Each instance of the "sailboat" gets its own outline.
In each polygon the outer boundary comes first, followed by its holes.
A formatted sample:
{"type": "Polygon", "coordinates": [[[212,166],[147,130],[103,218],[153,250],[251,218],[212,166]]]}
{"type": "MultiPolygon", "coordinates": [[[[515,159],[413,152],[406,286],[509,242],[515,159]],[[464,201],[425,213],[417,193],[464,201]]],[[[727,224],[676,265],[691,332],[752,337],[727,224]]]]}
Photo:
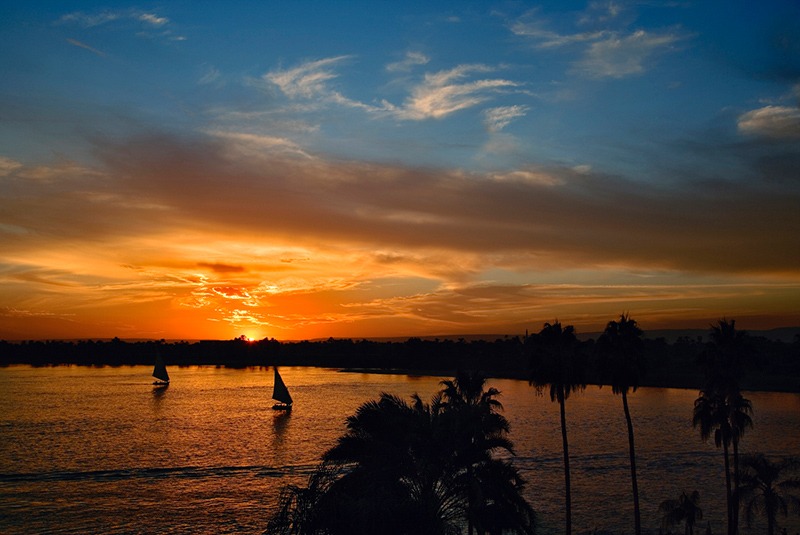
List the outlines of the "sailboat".
{"type": "Polygon", "coordinates": [[[285,384],[280,375],[277,366],[274,369],[274,386],[272,395],[272,399],[280,402],[273,405],[272,409],[277,410],[282,410],[287,411],[291,410],[293,401],[291,396],[285,384]]]}
{"type": "Polygon", "coordinates": [[[160,354],[157,354],[156,357],[154,369],[152,374],[157,380],[153,382],[153,385],[164,387],[168,385],[170,380],[164,361],[160,354]]]}

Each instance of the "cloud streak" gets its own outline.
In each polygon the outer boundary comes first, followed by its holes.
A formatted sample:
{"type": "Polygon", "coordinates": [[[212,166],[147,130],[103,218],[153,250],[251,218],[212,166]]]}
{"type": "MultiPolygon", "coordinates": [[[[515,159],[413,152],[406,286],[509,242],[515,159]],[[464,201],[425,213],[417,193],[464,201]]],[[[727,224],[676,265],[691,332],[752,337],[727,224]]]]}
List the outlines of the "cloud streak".
{"type": "Polygon", "coordinates": [[[604,39],[593,41],[586,51],[583,58],[574,65],[574,69],[590,77],[597,78],[622,78],[628,76],[640,74],[645,71],[646,62],[652,58],[656,53],[667,48],[680,40],[679,36],[672,34],[657,34],[639,30],[631,34],[624,36],[614,35],[604,39]]]}
{"type": "Polygon", "coordinates": [[[402,108],[395,110],[394,115],[400,118],[412,120],[432,119],[440,119],[457,111],[476,106],[488,100],[491,93],[519,86],[515,82],[503,79],[490,79],[468,80],[469,76],[474,73],[487,73],[495,70],[488,66],[476,64],[477,65],[461,65],[452,69],[426,74],[422,83],[416,86],[402,108]]]}
{"type": "Polygon", "coordinates": [[[101,57],[106,57],[107,54],[99,50],[84,43],[70,38],[65,39],[68,43],[77,47],[85,49],[101,57]]]}
{"type": "MultiPolygon", "coordinates": [[[[639,29],[632,31],[604,27],[600,29],[570,33],[561,33],[548,29],[544,21],[538,17],[538,11],[534,10],[511,24],[509,28],[513,34],[531,41],[539,52],[565,48],[582,47],[581,58],[571,62],[571,72],[591,78],[623,78],[640,74],[646,71],[651,61],[657,54],[668,50],[688,37],[677,31],[657,32],[639,29]]],[[[578,21],[579,25],[598,25],[608,26],[620,13],[620,6],[610,5],[602,8],[602,16],[586,14],[578,21]]],[[[594,5],[589,8],[596,11],[598,6],[594,5]]]]}
{"type": "MultiPolygon", "coordinates": [[[[334,68],[353,57],[339,56],[307,62],[293,68],[273,70],[262,76],[263,80],[276,86],[287,97],[294,100],[304,100],[325,104],[331,104],[360,109],[365,112],[376,116],[391,117],[405,121],[420,121],[430,119],[441,119],[459,111],[477,106],[491,99],[493,94],[518,88],[520,84],[511,80],[496,78],[475,79],[475,75],[495,72],[494,68],[486,65],[474,64],[459,65],[453,68],[424,74],[423,79],[410,88],[409,95],[401,106],[382,100],[378,106],[350,99],[331,87],[331,82],[339,77],[334,68]]],[[[412,65],[425,64],[429,60],[422,55],[412,54],[403,62],[390,65],[388,71],[394,72],[406,69],[412,65]]]]}
{"type": "Polygon", "coordinates": [[[262,76],[265,80],[277,86],[286,95],[290,98],[303,98],[308,99],[318,97],[328,97],[333,93],[328,86],[328,82],[339,76],[330,68],[350,58],[348,56],[339,56],[305,63],[293,68],[282,70],[273,70],[262,76]]]}

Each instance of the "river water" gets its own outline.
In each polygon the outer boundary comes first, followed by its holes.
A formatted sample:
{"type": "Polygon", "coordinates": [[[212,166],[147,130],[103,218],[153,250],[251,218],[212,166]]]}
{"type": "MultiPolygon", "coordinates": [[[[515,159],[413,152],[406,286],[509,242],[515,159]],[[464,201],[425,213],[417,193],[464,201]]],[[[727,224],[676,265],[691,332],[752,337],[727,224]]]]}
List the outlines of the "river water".
{"type": "MultiPolygon", "coordinates": [[[[283,484],[303,483],[321,456],[345,430],[345,419],[362,403],[386,392],[406,397],[417,392],[426,400],[439,389],[439,377],[349,373],[319,368],[281,368],[281,373],[296,402],[290,415],[271,410],[272,370],[201,367],[170,368],[172,383],[166,390],[153,390],[147,367],[49,367],[9,366],[0,370],[0,533],[262,533],[283,484]]],[[[724,533],[724,486],[722,454],[712,443],[704,444],[690,424],[695,390],[642,388],[629,397],[635,427],[643,528],[657,534],[660,520],[658,505],[664,499],[677,498],[681,491],[699,490],[705,518],[715,533],[724,533]]],[[[621,400],[607,388],[591,387],[570,397],[566,405],[572,472],[574,533],[609,531],[633,533],[627,438],[621,400]]],[[[540,534],[563,532],[563,471],[558,406],[520,380],[490,380],[489,385],[499,388],[517,454],[514,461],[528,483],[525,495],[538,513],[540,534]]],[[[800,455],[800,395],[747,392],[753,404],[755,426],[743,439],[742,450],[775,456],[800,455]]],[[[743,533],[765,533],[765,524],[758,523],[743,533]]],[[[795,519],[787,524],[790,535],[800,529],[795,519]]]]}

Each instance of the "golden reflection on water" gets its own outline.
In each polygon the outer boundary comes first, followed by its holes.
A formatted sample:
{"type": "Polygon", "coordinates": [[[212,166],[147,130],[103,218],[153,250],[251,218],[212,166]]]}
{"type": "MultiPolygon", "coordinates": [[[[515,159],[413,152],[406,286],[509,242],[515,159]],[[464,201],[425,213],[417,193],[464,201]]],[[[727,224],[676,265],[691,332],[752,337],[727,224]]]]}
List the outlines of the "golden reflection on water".
{"type": "MultiPolygon", "coordinates": [[[[303,483],[319,459],[345,429],[345,420],[362,403],[388,391],[406,398],[417,392],[426,401],[440,388],[441,377],[348,373],[318,368],[280,368],[295,401],[292,412],[272,411],[272,370],[267,368],[233,369],[210,367],[170,368],[171,386],[155,391],[147,367],[92,368],[80,367],[34,368],[15,366],[0,370],[0,520],[1,533],[136,531],[151,524],[194,533],[261,533],[283,483],[303,483]]],[[[635,427],[643,526],[658,529],[658,503],[683,491],[700,490],[705,516],[718,534],[722,531],[724,485],[721,453],[711,444],[704,444],[691,426],[691,411],[697,392],[677,389],[641,389],[629,397],[635,427]]],[[[621,400],[607,388],[590,387],[569,397],[566,407],[572,470],[575,533],[601,529],[631,532],[628,450],[621,400]]],[[[500,390],[517,456],[514,461],[528,481],[526,495],[540,515],[542,534],[563,530],[563,473],[558,405],[539,395],[524,381],[494,380],[489,383],[500,390]]],[[[743,438],[742,451],[763,451],[770,455],[800,454],[800,395],[747,393],[754,406],[756,427],[743,438]]]]}

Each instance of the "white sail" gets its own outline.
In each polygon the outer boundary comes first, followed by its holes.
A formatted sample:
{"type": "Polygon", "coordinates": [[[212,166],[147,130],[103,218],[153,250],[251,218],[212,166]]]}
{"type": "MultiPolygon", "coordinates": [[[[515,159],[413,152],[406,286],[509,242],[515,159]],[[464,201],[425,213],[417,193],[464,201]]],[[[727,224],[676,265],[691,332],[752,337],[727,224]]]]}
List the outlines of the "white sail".
{"type": "Polygon", "coordinates": [[[161,381],[168,383],[170,380],[165,364],[160,354],[157,354],[154,368],[152,376],[161,381]]]}
{"type": "Polygon", "coordinates": [[[274,369],[274,386],[273,391],[272,398],[278,401],[287,405],[291,405],[293,401],[291,396],[278,371],[277,366],[274,369]]]}

